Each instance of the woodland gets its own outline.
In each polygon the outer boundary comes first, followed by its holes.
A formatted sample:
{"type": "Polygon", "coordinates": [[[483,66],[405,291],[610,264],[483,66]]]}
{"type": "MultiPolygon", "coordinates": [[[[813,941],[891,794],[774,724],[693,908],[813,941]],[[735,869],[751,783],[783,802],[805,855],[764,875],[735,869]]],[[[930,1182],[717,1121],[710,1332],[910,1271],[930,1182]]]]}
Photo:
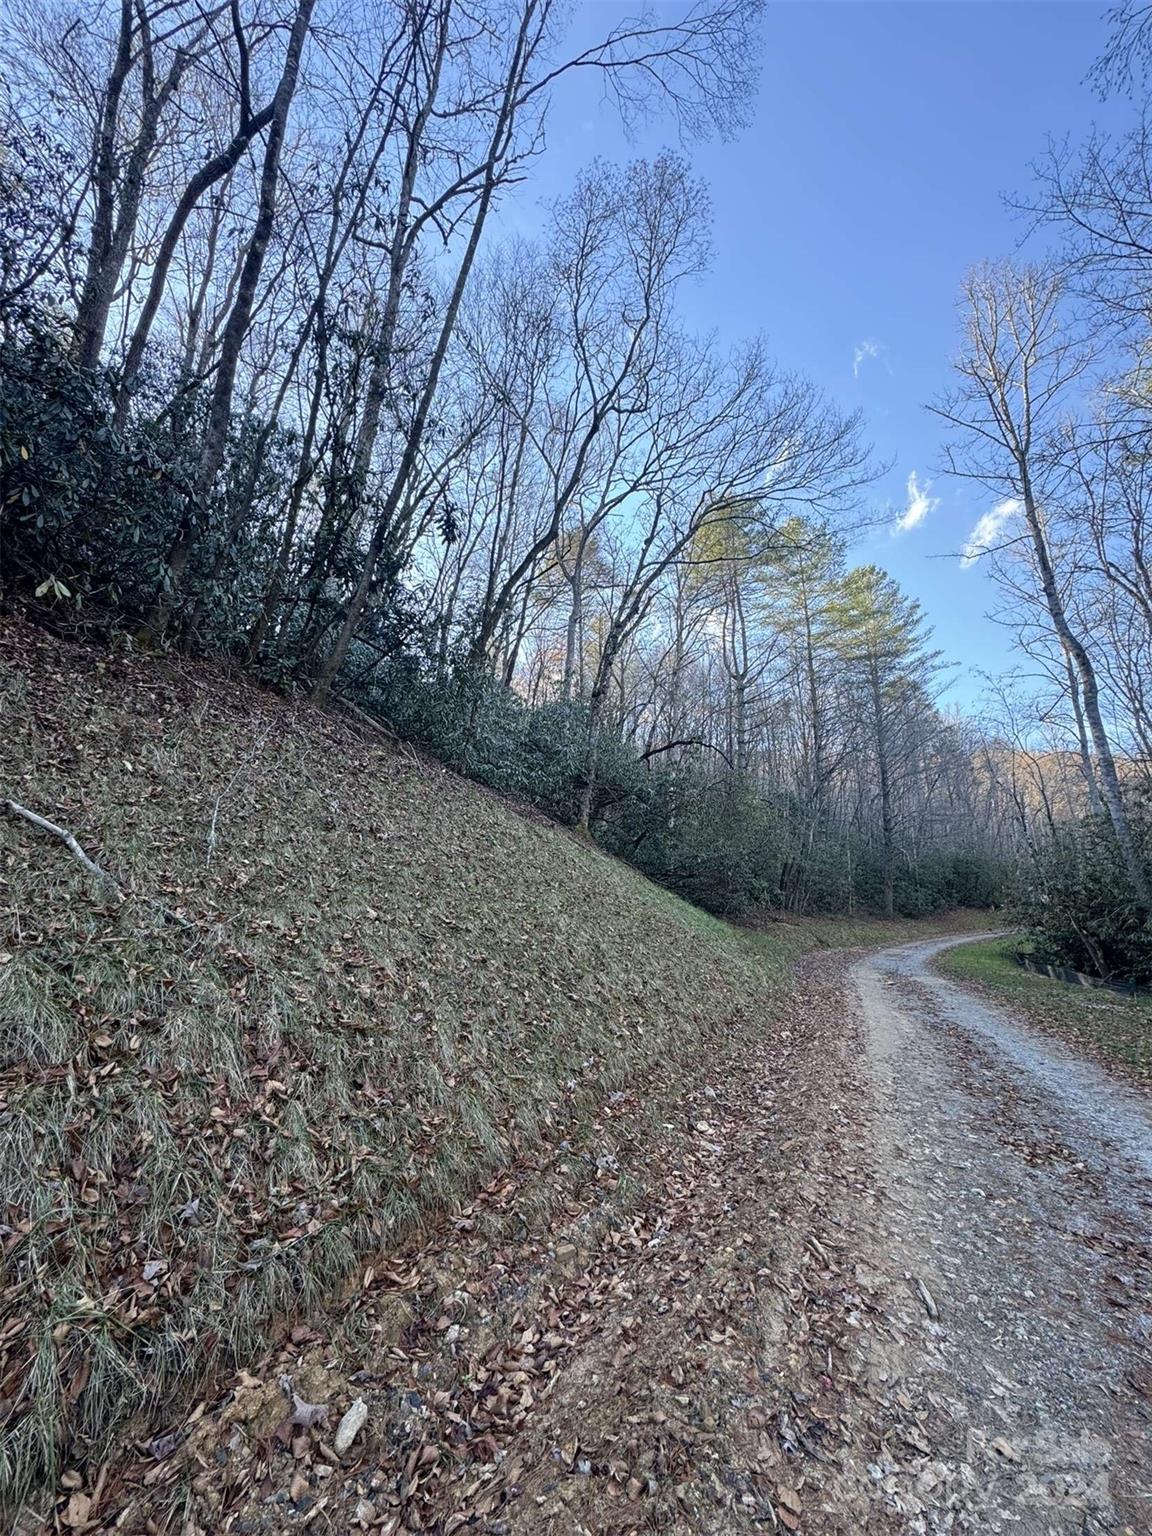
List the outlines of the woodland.
{"type": "Polygon", "coordinates": [[[761,19],[759,0],[709,0],[606,23],[596,41],[573,49],[567,10],[550,0],[109,0],[98,5],[11,0],[0,110],[0,593],[53,632],[202,660],[355,717],[583,834],[697,905],[735,917],[868,911],[890,916],[1011,903],[1046,956],[1105,977],[1152,978],[1152,474],[1149,467],[1149,320],[1152,313],[1152,140],[1146,118],[1152,8],[1126,3],[1110,14],[1104,54],[1084,63],[1097,90],[1132,98],[1128,134],[1057,146],[1028,176],[1020,251],[968,275],[951,392],[933,403],[949,470],[986,488],[995,503],[972,558],[991,568],[1019,671],[991,683],[984,708],[961,714],[940,700],[949,669],[923,611],[882,568],[853,558],[876,513],[867,422],[776,361],[756,333],[729,350],[685,323],[684,290],[708,268],[715,230],[688,152],[695,137],[740,132],[753,94],[761,19]],[[529,240],[501,219],[509,194],[533,176],[555,95],[572,75],[594,75],[622,125],[658,118],[684,150],[586,166],[529,240]]]}

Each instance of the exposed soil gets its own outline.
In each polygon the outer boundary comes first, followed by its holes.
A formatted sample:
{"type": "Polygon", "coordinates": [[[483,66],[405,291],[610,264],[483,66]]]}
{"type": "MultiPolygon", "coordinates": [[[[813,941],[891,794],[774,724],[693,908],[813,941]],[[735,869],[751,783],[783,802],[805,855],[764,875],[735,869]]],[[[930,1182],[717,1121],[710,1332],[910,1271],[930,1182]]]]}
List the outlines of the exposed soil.
{"type": "Polygon", "coordinates": [[[648,1124],[640,1095],[616,1094],[602,1109],[593,1153],[561,1149],[501,1176],[455,1224],[381,1273],[368,1272],[341,1316],[296,1333],[179,1431],[180,1447],[139,1447],[109,1469],[98,1499],[73,1509],[73,1527],[252,1533],[311,1530],[606,1536],[659,1529],[712,1536],[781,1529],[827,1533],[950,1532],[1145,1532],[1152,1528],[1152,1393],[1148,1229],[1152,1124],[1147,1101],[924,968],[941,943],[914,945],[858,960],[834,955],[803,961],[787,1016],[762,1044],[707,1063],[667,1123],[648,1124]],[[343,1455],[334,1450],[335,1425],[357,1395],[367,1405],[367,1424],[343,1455]],[[303,1404],[325,1405],[328,1422],[293,1424],[286,1376],[303,1404]],[[532,1209],[552,1211],[548,1232],[532,1222],[532,1209]]]}

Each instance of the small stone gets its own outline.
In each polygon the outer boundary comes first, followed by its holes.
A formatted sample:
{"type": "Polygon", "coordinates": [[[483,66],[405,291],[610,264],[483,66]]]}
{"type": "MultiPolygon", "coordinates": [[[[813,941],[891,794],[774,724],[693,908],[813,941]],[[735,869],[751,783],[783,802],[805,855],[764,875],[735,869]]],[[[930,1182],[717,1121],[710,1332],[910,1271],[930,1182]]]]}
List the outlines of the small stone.
{"type": "Polygon", "coordinates": [[[343,1455],[349,1450],[368,1418],[368,1406],[362,1398],[357,1398],[343,1416],[336,1430],[333,1444],[336,1455],[343,1455]]]}

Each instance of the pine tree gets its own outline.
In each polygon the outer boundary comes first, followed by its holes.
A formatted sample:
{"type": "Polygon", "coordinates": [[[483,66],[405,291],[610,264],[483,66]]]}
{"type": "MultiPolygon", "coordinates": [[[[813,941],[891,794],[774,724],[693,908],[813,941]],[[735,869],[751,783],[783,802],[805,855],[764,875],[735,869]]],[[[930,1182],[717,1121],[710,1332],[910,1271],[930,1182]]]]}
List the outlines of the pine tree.
{"type": "Polygon", "coordinates": [[[894,579],[874,565],[849,570],[828,605],[835,647],[859,693],[868,722],[879,806],[884,914],[893,916],[900,761],[907,743],[901,740],[901,727],[911,713],[919,714],[939,665],[939,652],[929,649],[931,634],[920,604],[903,593],[894,579]]]}

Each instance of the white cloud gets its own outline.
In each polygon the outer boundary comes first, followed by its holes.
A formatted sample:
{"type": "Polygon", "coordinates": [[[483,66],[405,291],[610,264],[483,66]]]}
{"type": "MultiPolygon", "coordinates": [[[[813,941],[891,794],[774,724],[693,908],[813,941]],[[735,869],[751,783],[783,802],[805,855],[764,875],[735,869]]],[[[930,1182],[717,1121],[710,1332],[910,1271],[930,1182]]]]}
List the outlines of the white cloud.
{"type": "Polygon", "coordinates": [[[1000,502],[978,520],[965,543],[961,555],[961,566],[968,569],[984,554],[989,552],[996,544],[1008,524],[1013,520],[1020,509],[1021,502],[1014,498],[1009,498],[1000,502]]]}
{"type": "Polygon", "coordinates": [[[928,481],[921,487],[915,469],[908,475],[907,486],[907,505],[904,511],[897,519],[892,530],[893,534],[910,531],[920,525],[940,504],[940,498],[929,495],[932,482],[928,481]]]}
{"type": "Polygon", "coordinates": [[[861,341],[857,343],[856,352],[852,353],[852,378],[860,379],[860,364],[879,357],[883,349],[878,341],[861,341]]]}
{"type": "Polygon", "coordinates": [[[882,341],[877,341],[876,336],[869,336],[863,341],[858,341],[852,352],[852,378],[860,379],[860,370],[866,362],[882,362],[886,373],[892,373],[892,364],[888,360],[888,349],[882,341]]]}

